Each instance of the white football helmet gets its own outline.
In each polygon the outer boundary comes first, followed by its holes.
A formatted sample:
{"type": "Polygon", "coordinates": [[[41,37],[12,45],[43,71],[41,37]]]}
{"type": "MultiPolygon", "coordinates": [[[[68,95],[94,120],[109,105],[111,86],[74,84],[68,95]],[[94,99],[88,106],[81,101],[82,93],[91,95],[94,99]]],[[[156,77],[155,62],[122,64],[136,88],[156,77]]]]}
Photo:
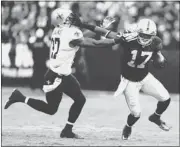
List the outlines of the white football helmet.
{"type": "Polygon", "coordinates": [[[58,8],[54,10],[51,14],[51,21],[52,25],[56,26],[65,24],[74,25],[78,22],[80,21],[79,17],[72,12],[72,11],[68,9],[64,9],[58,8]]]}
{"type": "Polygon", "coordinates": [[[139,43],[144,46],[145,46],[149,45],[152,41],[152,37],[156,35],[157,33],[157,31],[156,24],[154,23],[155,22],[149,19],[142,19],[137,23],[138,27],[138,37],[137,39],[138,43],[139,43]]]}

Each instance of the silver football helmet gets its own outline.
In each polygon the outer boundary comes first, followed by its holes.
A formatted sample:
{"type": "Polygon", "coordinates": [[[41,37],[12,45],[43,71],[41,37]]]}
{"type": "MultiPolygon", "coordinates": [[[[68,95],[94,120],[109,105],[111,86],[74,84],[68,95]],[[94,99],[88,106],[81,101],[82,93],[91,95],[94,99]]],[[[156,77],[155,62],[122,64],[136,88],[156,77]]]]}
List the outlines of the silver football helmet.
{"type": "Polygon", "coordinates": [[[145,46],[149,45],[152,41],[152,37],[156,35],[157,33],[157,31],[156,24],[154,23],[155,22],[149,19],[142,19],[137,23],[138,29],[138,36],[137,40],[141,45],[145,46]]]}

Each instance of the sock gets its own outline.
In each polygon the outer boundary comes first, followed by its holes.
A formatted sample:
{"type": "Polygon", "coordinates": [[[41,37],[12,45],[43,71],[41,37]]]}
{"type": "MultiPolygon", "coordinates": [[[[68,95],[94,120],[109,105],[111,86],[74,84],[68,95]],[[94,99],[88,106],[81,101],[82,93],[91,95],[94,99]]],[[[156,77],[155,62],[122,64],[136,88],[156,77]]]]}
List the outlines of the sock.
{"type": "Polygon", "coordinates": [[[68,130],[66,129],[71,130],[72,130],[74,124],[68,121],[66,124],[65,128],[63,129],[68,130]]]}
{"type": "Polygon", "coordinates": [[[29,98],[30,97],[26,97],[24,101],[24,103],[26,103],[27,105],[29,98]]]}
{"type": "Polygon", "coordinates": [[[136,117],[131,114],[128,115],[127,124],[128,128],[129,127],[133,126],[140,117],[136,117]]]}
{"type": "Polygon", "coordinates": [[[159,101],[157,105],[157,108],[155,112],[155,115],[159,115],[159,116],[166,110],[170,103],[171,99],[169,98],[168,100],[161,102],[159,101]]]}
{"type": "Polygon", "coordinates": [[[153,114],[155,120],[156,119],[160,119],[161,115],[156,113],[156,112],[153,114]]]}

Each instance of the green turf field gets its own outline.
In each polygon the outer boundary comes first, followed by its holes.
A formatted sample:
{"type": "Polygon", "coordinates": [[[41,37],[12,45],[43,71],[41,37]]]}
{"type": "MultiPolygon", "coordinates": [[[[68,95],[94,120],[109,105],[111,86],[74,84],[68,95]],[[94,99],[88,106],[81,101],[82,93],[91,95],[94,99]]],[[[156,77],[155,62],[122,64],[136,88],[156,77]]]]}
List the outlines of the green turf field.
{"type": "MultiPolygon", "coordinates": [[[[71,139],[63,139],[59,138],[60,132],[66,122],[67,118],[68,110],[73,101],[71,99],[64,95],[58,111],[53,117],[34,110],[25,104],[19,103],[12,105],[9,109],[5,110],[3,108],[5,103],[13,88],[7,87],[2,87],[2,146],[26,146],[24,145],[32,146],[82,146],[131,146],[179,146],[179,95],[175,94],[171,94],[172,100],[168,110],[164,114],[162,118],[173,127],[169,132],[164,132],[154,124],[148,121],[148,116],[155,111],[157,101],[152,97],[140,94],[140,98],[142,113],[141,118],[133,128],[131,140],[125,141],[121,140],[121,134],[129,112],[124,96],[120,96],[117,98],[112,97],[113,92],[96,91],[84,91],[87,100],[83,111],[75,125],[74,132],[75,132],[84,137],[84,139],[77,140],[71,139]]],[[[33,91],[27,88],[19,88],[25,95],[39,99],[44,99],[43,93],[39,90],[33,91]]]]}

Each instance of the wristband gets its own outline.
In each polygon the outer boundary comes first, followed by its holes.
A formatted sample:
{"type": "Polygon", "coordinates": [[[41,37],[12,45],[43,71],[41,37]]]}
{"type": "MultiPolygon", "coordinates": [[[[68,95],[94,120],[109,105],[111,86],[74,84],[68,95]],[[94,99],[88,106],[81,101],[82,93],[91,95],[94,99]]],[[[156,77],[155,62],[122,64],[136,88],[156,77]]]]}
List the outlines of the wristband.
{"type": "Polygon", "coordinates": [[[107,36],[111,31],[109,30],[105,35],[104,37],[106,38],[107,36]]]}

